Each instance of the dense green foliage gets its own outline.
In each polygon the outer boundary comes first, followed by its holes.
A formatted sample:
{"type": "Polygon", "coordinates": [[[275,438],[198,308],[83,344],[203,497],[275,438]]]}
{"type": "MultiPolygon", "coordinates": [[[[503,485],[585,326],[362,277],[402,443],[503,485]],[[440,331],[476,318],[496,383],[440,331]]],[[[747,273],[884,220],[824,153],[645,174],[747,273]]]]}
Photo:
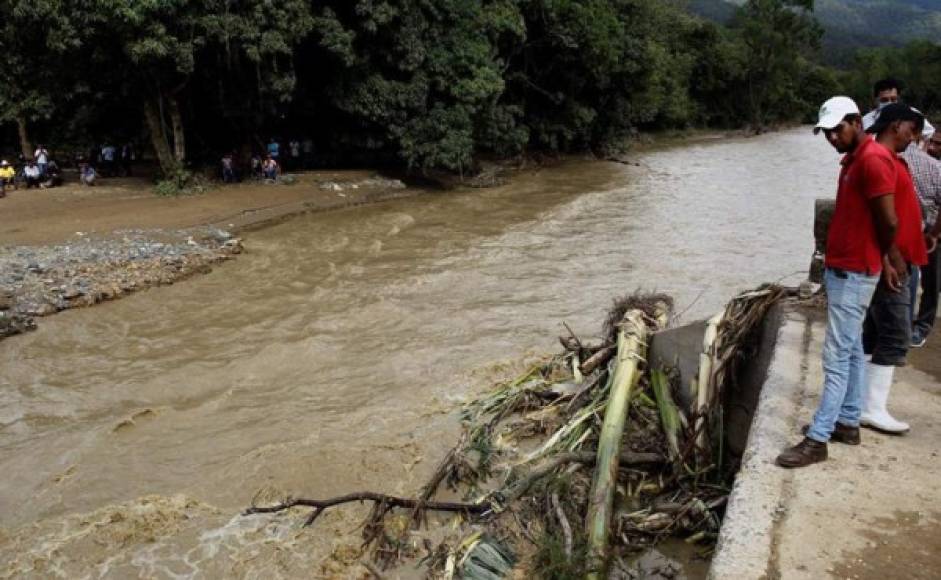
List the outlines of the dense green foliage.
{"type": "MultiPolygon", "coordinates": [[[[820,57],[823,63],[845,67],[852,65],[858,48],[885,46],[900,46],[914,40],[941,40],[941,4],[936,0],[816,0],[814,14],[825,30],[820,57]]],[[[717,22],[725,23],[732,19],[741,0],[688,0],[690,11],[717,22]]]]}
{"type": "Polygon", "coordinates": [[[31,138],[52,145],[134,140],[147,143],[167,175],[178,175],[184,165],[217,160],[222,151],[238,150],[242,158],[262,149],[268,138],[312,138],[321,164],[387,161],[416,169],[472,170],[479,157],[617,148],[635,131],[667,128],[764,126],[810,118],[820,101],[840,89],[840,76],[814,63],[822,31],[812,18],[813,0],[749,0],[730,10],[725,25],[692,16],[678,0],[223,0],[1,0],[3,34],[0,45],[6,63],[0,71],[0,120],[28,153],[31,138]]]}
{"type": "Polygon", "coordinates": [[[847,83],[848,91],[861,106],[870,102],[872,98],[872,86],[875,81],[887,77],[893,77],[902,81],[902,98],[930,115],[941,113],[941,45],[926,41],[915,41],[903,47],[888,47],[865,49],[858,52],[847,83]]]}

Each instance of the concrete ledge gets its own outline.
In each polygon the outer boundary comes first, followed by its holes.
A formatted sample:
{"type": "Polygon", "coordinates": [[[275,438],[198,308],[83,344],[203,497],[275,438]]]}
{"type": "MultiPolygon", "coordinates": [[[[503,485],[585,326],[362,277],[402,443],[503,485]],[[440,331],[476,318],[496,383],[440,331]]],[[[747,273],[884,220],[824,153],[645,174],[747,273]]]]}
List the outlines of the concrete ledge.
{"type": "Polygon", "coordinates": [[[806,387],[808,364],[807,352],[811,321],[803,313],[785,306],[774,345],[762,345],[774,350],[767,377],[762,388],[756,412],[752,422],[740,471],[736,478],[708,578],[716,580],[734,579],[739,580],[767,578],[773,568],[775,520],[783,505],[789,473],[774,464],[775,457],[796,438],[794,431],[806,387]]]}

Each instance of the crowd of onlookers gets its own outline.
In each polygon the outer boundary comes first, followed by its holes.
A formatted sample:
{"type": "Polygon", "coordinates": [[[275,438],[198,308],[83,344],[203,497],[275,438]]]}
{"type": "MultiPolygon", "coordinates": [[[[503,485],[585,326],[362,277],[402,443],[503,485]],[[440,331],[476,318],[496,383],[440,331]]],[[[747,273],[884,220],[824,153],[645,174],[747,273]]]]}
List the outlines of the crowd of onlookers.
{"type": "Polygon", "coordinates": [[[16,167],[5,160],[0,160],[0,197],[5,197],[7,187],[17,188],[22,184],[26,189],[35,188],[47,188],[61,185],[62,181],[61,172],[59,166],[44,146],[39,144],[32,157],[28,159],[21,155],[16,167]]]}
{"type": "MultiPolygon", "coordinates": [[[[60,167],[46,148],[41,143],[36,148],[31,158],[21,154],[14,164],[4,159],[0,161],[0,197],[5,197],[7,188],[49,188],[62,185],[63,179],[60,167]]],[[[100,177],[131,176],[136,155],[133,145],[129,143],[119,147],[107,143],[101,146],[92,147],[89,151],[79,151],[74,154],[72,160],[77,170],[79,182],[87,186],[93,186],[100,177]]]]}
{"type": "MultiPolygon", "coordinates": [[[[284,146],[273,136],[264,147],[253,152],[250,157],[241,158],[233,152],[224,154],[220,162],[220,175],[223,183],[235,183],[248,179],[270,182],[277,181],[284,171],[296,171],[311,168],[313,163],[313,141],[309,138],[293,138],[284,146]]],[[[44,188],[55,187],[63,183],[60,167],[43,145],[38,145],[31,158],[21,154],[13,163],[6,160],[0,161],[0,197],[5,196],[7,188],[44,188]]],[[[129,143],[119,146],[106,143],[83,151],[77,151],[71,156],[80,183],[87,186],[93,185],[101,178],[133,175],[133,167],[137,157],[134,146],[129,143]]]]}
{"type": "Polygon", "coordinates": [[[283,170],[294,171],[311,168],[313,160],[313,142],[309,137],[299,141],[297,138],[291,139],[285,148],[276,138],[272,137],[265,147],[264,152],[254,151],[245,166],[239,165],[238,156],[234,153],[225,153],[220,162],[221,176],[224,183],[234,183],[247,178],[260,181],[276,181],[281,175],[283,170]]]}

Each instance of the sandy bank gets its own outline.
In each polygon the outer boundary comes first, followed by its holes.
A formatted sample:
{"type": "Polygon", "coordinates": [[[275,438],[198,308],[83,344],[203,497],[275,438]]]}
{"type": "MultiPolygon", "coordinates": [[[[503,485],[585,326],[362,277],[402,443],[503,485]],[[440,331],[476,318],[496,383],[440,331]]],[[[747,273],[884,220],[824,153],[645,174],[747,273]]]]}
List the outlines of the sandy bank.
{"type": "Polygon", "coordinates": [[[101,186],[87,188],[71,182],[62,187],[45,190],[9,190],[6,198],[0,200],[0,246],[58,243],[76,239],[76,232],[99,235],[122,229],[182,229],[211,225],[236,233],[241,228],[254,227],[261,223],[296,213],[332,209],[421,193],[421,189],[405,188],[400,182],[376,177],[372,171],[312,172],[300,174],[293,185],[267,184],[252,182],[216,187],[202,194],[172,198],[156,196],[148,180],[133,178],[104,179],[101,186]]]}
{"type": "Polygon", "coordinates": [[[242,251],[236,233],[272,224],[302,212],[323,211],[414,195],[424,190],[406,188],[402,183],[363,171],[301,173],[293,184],[270,184],[251,182],[215,188],[202,194],[175,198],[157,197],[146,179],[105,179],[100,187],[85,188],[73,183],[47,190],[12,190],[0,202],[0,339],[35,328],[34,317],[46,316],[70,308],[88,306],[152,286],[171,284],[196,273],[209,272],[212,264],[229,259],[242,251]]]}

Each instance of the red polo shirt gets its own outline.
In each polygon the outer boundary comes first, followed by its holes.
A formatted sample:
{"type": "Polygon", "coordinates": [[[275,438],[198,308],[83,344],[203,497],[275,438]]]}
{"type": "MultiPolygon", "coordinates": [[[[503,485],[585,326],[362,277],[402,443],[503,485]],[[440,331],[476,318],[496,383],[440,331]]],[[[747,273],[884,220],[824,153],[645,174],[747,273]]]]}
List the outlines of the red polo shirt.
{"type": "Polygon", "coordinates": [[[853,152],[844,156],[839,179],[836,205],[828,234],[825,261],[827,267],[874,275],[882,271],[882,256],[869,205],[870,200],[883,195],[894,193],[898,184],[898,172],[897,157],[867,135],[853,152]]]}
{"type": "Polygon", "coordinates": [[[894,155],[897,171],[897,182],[895,190],[894,203],[898,221],[898,227],[895,242],[903,258],[910,264],[921,266],[926,265],[928,261],[927,250],[923,233],[921,208],[907,163],[900,156],[894,155]]]}

